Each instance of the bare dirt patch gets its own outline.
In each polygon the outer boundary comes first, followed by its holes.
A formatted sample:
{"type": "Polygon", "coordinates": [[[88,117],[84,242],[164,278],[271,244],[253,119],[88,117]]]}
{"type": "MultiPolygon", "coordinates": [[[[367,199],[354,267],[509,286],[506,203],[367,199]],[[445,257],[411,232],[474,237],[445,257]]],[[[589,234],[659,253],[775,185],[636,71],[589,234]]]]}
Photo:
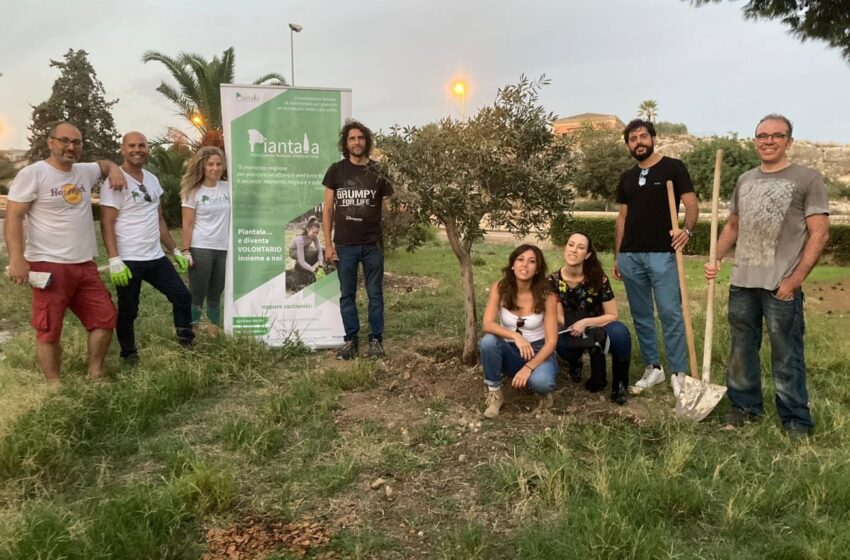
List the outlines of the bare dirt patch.
{"type": "MultiPolygon", "coordinates": [[[[302,558],[311,550],[326,545],[330,540],[330,535],[326,526],[318,522],[307,522],[288,523],[278,520],[249,516],[244,520],[225,529],[210,528],[207,533],[207,552],[202,556],[202,560],[260,560],[284,550],[294,553],[297,557],[302,558]]],[[[312,558],[330,560],[340,557],[331,551],[312,556],[312,558]]]]}
{"type": "MultiPolygon", "coordinates": [[[[419,291],[425,289],[433,289],[438,287],[439,283],[436,279],[425,276],[420,276],[396,274],[384,271],[384,288],[388,290],[393,290],[405,293],[409,293],[419,291]]],[[[363,278],[361,278],[361,287],[365,287],[363,278]]]]}
{"type": "Polygon", "coordinates": [[[806,308],[816,312],[819,312],[830,315],[835,314],[846,314],[850,313],[850,280],[838,280],[829,282],[818,282],[808,283],[804,288],[806,296],[806,308]]]}
{"type": "Polygon", "coordinates": [[[485,420],[482,413],[485,390],[480,366],[468,367],[461,362],[461,347],[455,340],[419,340],[411,346],[395,349],[392,355],[378,363],[374,387],[342,395],[335,422],[345,438],[357,438],[358,426],[368,423],[380,430],[382,441],[402,447],[426,463],[421,468],[404,471],[389,466],[365,469],[349,489],[333,498],[324,512],[335,529],[369,527],[402,544],[405,558],[431,558],[445,536],[451,534],[467,521],[505,530],[505,512],[494,509],[479,495],[482,470],[513,458],[516,439],[570,424],[629,422],[642,425],[649,417],[648,406],[654,408],[659,405],[654,399],[636,398],[621,407],[610,402],[608,390],[593,395],[563,376],[557,389],[555,407],[551,414],[536,416],[531,412],[537,401],[532,394],[505,386],[506,403],[500,416],[493,420],[485,420]]]}

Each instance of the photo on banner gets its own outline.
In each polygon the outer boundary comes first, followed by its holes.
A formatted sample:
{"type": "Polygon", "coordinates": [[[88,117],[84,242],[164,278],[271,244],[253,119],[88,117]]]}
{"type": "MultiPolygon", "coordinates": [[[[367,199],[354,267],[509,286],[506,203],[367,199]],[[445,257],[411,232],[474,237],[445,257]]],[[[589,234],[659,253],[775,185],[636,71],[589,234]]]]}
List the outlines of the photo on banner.
{"type": "Polygon", "coordinates": [[[221,93],[225,146],[232,186],[231,243],[228,255],[224,326],[228,333],[254,335],[270,345],[281,345],[287,341],[298,340],[313,348],[335,347],[342,343],[344,333],[339,312],[339,283],[335,270],[325,263],[319,268],[317,251],[324,251],[321,235],[312,237],[316,220],[320,220],[324,189],[322,182],[326,169],[341,157],[338,147],[339,130],[351,113],[351,90],[228,85],[221,85],[221,93]],[[302,263],[298,262],[298,244],[303,248],[302,263]]]}

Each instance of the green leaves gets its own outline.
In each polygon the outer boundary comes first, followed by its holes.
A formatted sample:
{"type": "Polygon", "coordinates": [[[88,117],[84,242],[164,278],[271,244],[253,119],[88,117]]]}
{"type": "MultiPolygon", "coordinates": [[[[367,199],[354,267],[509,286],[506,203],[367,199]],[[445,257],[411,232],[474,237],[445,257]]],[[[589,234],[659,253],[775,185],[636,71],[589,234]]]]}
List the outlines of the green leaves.
{"type": "Polygon", "coordinates": [[[30,134],[28,139],[30,146],[26,156],[29,161],[38,161],[48,157],[47,138],[50,129],[57,121],[69,121],[77,127],[82,134],[84,142],[81,160],[87,162],[103,159],[116,160],[119,153],[119,137],[110,110],[119,100],[106,101],[105,90],[88,59],[88,53],[83,50],[70,49],[65,53],[63,61],[51,61],[49,66],[59,69],[60,74],[53,84],[50,97],[45,101],[33,107],[32,122],[28,128],[30,134]]]}
{"type": "Polygon", "coordinates": [[[683,155],[682,159],[686,165],[699,198],[704,201],[710,201],[712,190],[716,153],[717,149],[724,149],[721,178],[720,198],[726,200],[730,198],[738,177],[745,172],[759,165],[759,159],[751,142],[739,140],[736,136],[731,136],[697,140],[692,151],[683,155]]]}
{"type": "MultiPolygon", "coordinates": [[[[219,88],[222,83],[235,83],[235,55],[234,48],[230,47],[223,52],[220,58],[216,55],[209,61],[199,54],[183,52],[174,58],[157,51],[146,51],[142,58],[145,63],[152,61],[162,63],[177,83],[177,88],[163,81],[157,89],[161,93],[176,106],[178,114],[182,116],[203,135],[210,130],[220,131],[222,127],[221,105],[219,88]]],[[[252,83],[257,84],[286,85],[284,78],[279,73],[267,73],[252,83]]]]}

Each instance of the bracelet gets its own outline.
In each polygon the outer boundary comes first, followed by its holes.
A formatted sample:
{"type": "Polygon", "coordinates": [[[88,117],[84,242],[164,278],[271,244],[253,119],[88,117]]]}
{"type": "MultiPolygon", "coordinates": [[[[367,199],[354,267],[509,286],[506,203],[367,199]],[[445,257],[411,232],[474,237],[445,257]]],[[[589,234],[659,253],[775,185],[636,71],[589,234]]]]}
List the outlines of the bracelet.
{"type": "Polygon", "coordinates": [[[692,237],[693,234],[691,229],[687,228],[688,227],[683,227],[682,230],[683,231],[689,236],[687,237],[692,237]]]}

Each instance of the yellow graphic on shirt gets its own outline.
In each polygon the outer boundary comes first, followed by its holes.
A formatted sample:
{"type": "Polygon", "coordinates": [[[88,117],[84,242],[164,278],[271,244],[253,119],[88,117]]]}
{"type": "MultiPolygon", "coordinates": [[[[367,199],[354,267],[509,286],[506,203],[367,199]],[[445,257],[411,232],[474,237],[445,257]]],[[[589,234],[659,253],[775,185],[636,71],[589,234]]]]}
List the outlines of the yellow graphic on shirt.
{"type": "Polygon", "coordinates": [[[65,184],[62,188],[63,197],[66,202],[70,204],[75,205],[79,204],[82,200],[82,190],[73,184],[65,184]]]}

